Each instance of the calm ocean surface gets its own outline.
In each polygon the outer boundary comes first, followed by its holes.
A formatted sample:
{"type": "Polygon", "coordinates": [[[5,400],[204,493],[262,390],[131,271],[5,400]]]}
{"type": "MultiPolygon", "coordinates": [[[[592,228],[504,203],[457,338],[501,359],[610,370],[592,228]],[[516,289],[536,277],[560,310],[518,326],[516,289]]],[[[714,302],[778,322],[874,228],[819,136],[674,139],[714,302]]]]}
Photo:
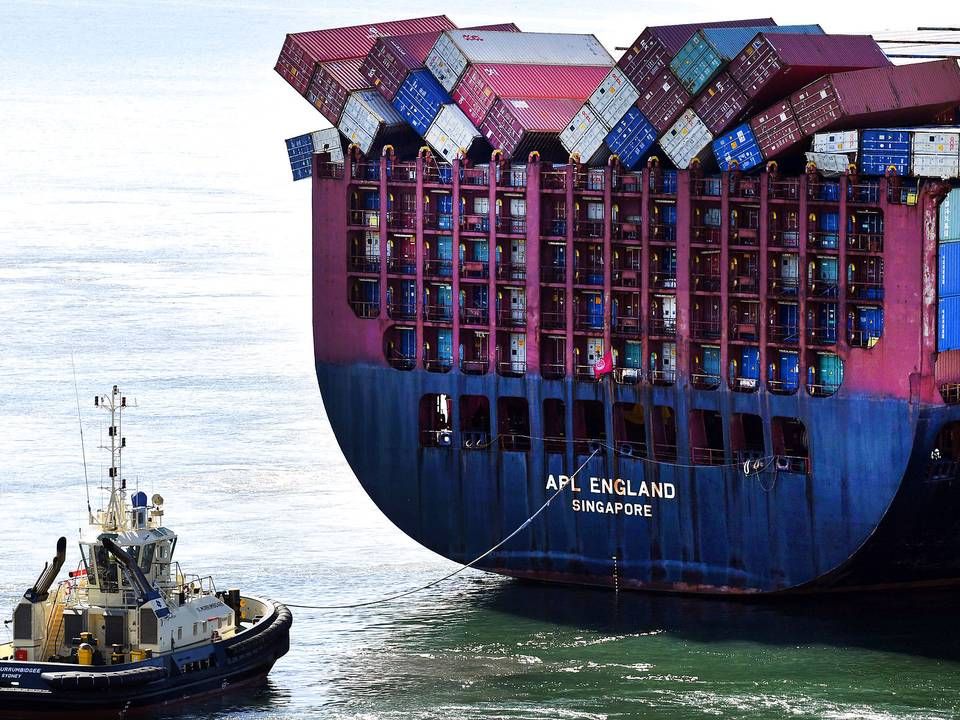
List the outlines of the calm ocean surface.
{"type": "MultiPolygon", "coordinates": [[[[0,607],[5,614],[33,581],[62,533],[71,540],[71,566],[85,498],[71,363],[75,358],[89,471],[96,504],[106,458],[96,448],[107,419],[92,408],[91,397],[117,383],[139,406],[127,415],[125,468],[131,483],[166,496],[167,524],[179,533],[178,558],[187,571],[214,574],[220,587],[235,586],[293,603],[326,604],[362,601],[429,582],[456,567],[408,540],[377,511],[356,483],[327,426],[311,363],[308,183],[291,184],[282,140],[321,126],[317,115],[271,71],[285,31],[351,23],[347,8],[328,10],[316,3],[8,2],[0,5],[0,241],[0,607]]],[[[182,717],[231,719],[278,718],[392,719],[437,718],[948,718],[960,715],[960,627],[956,597],[850,598],[775,605],[686,600],[529,585],[469,571],[443,587],[387,605],[348,611],[295,611],[291,650],[259,691],[189,709],[182,717]]],[[[577,30],[578,5],[561,1],[549,23],[496,1],[485,15],[448,11],[460,23],[513,19],[532,29],[577,30]]],[[[367,7],[370,18],[443,12],[422,2],[397,9],[380,1],[367,7]]]]}

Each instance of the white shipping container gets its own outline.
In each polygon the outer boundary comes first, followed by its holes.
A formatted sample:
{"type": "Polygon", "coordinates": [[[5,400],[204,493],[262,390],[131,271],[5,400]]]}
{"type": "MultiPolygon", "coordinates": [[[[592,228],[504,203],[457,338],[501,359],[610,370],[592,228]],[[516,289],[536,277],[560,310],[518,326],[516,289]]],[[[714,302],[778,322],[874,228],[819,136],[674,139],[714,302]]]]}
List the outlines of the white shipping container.
{"type": "Polygon", "coordinates": [[[403,127],[404,123],[403,119],[390,104],[376,90],[353,92],[348,99],[338,127],[339,131],[353,143],[356,143],[364,154],[368,154],[381,130],[386,127],[403,127]]]}
{"type": "Polygon", "coordinates": [[[475,140],[481,137],[479,132],[457,105],[453,104],[448,104],[443,106],[437,117],[428,129],[424,137],[426,141],[440,157],[450,162],[456,157],[459,151],[467,152],[475,140]]]}
{"type": "Polygon", "coordinates": [[[813,138],[812,149],[813,153],[858,153],[859,131],[853,130],[851,131],[840,131],[816,133],[813,138]]]}
{"type": "Polygon", "coordinates": [[[344,156],[340,131],[336,128],[328,128],[323,130],[311,133],[315,153],[330,153],[331,162],[338,163],[344,163],[344,156]]]}
{"type": "Polygon", "coordinates": [[[692,160],[700,154],[713,140],[713,136],[693,110],[687,109],[659,141],[661,147],[677,168],[686,169],[692,160]]]}
{"type": "Polygon", "coordinates": [[[425,65],[449,93],[469,64],[494,63],[556,65],[575,65],[609,67],[614,65],[613,59],[593,35],[548,33],[521,33],[501,31],[461,30],[451,30],[441,34],[428,55],[425,65]]]}
{"type": "Polygon", "coordinates": [[[601,84],[588,99],[588,103],[594,112],[598,116],[611,128],[616,125],[639,98],[639,93],[633,83],[615,66],[601,84]]]}
{"type": "Polygon", "coordinates": [[[913,153],[933,155],[957,155],[960,151],[960,132],[945,132],[934,129],[927,130],[918,129],[913,131],[911,147],[913,153]]]}
{"type": "Polygon", "coordinates": [[[807,162],[813,162],[819,171],[830,175],[841,174],[846,172],[850,163],[850,159],[848,155],[843,153],[819,152],[805,152],[807,162]]]}
{"type": "Polygon", "coordinates": [[[934,154],[914,153],[911,158],[911,174],[916,177],[949,178],[954,178],[960,176],[960,156],[954,152],[949,154],[945,153],[934,154]]]}
{"type": "Polygon", "coordinates": [[[604,140],[610,129],[596,114],[588,105],[584,105],[560,135],[561,142],[566,150],[571,154],[578,154],[582,162],[600,161],[605,149],[604,140]]]}

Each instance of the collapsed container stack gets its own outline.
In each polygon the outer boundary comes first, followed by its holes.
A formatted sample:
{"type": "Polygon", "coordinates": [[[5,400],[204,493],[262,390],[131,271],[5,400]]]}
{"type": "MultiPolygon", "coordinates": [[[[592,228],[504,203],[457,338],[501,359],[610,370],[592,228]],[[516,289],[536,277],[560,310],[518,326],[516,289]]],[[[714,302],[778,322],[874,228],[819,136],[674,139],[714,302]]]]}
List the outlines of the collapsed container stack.
{"type": "Polygon", "coordinates": [[[564,161],[570,157],[585,165],[601,165],[615,154],[619,167],[629,170],[662,153],[663,165],[684,169],[694,164],[747,171],[773,160],[803,162],[803,152],[822,169],[842,172],[853,162],[860,173],[953,177],[960,174],[960,132],[948,127],[923,128],[928,123],[950,123],[960,102],[960,68],[953,59],[894,67],[871,36],[826,34],[819,25],[779,26],[770,18],[646,28],[616,63],[593,35],[521,32],[512,24],[458,30],[445,15],[288,35],[275,69],[341,132],[342,142],[309,134],[287,141],[294,178],[309,176],[309,152],[343,153],[343,140],[372,156],[389,141],[402,156],[426,143],[437,160],[489,158],[492,149],[520,163],[534,150],[547,160],[564,161]]]}

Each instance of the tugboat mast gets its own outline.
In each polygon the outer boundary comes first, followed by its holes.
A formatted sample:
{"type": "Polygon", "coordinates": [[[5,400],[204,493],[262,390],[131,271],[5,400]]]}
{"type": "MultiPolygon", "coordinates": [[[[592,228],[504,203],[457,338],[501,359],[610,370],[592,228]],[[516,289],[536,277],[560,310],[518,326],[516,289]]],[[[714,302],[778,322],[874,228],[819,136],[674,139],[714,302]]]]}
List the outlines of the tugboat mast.
{"type": "Polygon", "coordinates": [[[115,531],[122,529],[126,512],[126,502],[125,495],[126,483],[122,476],[122,452],[126,445],[126,439],[122,435],[122,420],[123,410],[126,406],[126,397],[121,394],[117,385],[113,385],[111,394],[95,396],[94,406],[110,411],[111,419],[108,433],[110,440],[109,447],[101,445],[100,449],[109,449],[111,457],[109,475],[111,482],[109,502],[106,511],[101,513],[100,523],[104,530],[115,531]]]}

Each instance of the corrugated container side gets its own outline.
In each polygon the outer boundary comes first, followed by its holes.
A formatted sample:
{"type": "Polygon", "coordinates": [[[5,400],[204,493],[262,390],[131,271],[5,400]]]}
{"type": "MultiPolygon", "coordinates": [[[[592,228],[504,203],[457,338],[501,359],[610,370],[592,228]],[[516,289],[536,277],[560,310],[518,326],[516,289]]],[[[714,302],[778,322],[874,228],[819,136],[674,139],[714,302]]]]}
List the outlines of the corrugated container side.
{"type": "Polygon", "coordinates": [[[938,337],[937,350],[941,352],[960,349],[960,296],[940,297],[938,304],[938,337]]]}
{"type": "Polygon", "coordinates": [[[713,138],[709,131],[693,110],[687,109],[660,140],[659,144],[667,155],[677,168],[683,169],[687,168],[692,160],[699,155],[701,151],[709,145],[713,138]]]}
{"type": "Polygon", "coordinates": [[[860,133],[856,130],[849,130],[845,131],[836,131],[820,133],[816,133],[813,138],[812,147],[813,152],[820,153],[856,153],[858,150],[860,133]]]}
{"type": "Polygon", "coordinates": [[[427,54],[439,36],[439,32],[403,36],[378,39],[369,53],[364,59],[361,71],[371,87],[376,88],[387,100],[393,100],[409,73],[422,67],[427,54]]]}
{"type": "Polygon", "coordinates": [[[821,76],[829,73],[887,66],[891,63],[871,36],[857,35],[764,34],[756,36],[730,63],[727,71],[753,102],[761,106],[781,98],[821,76]]]}
{"type": "Polygon", "coordinates": [[[560,139],[563,146],[570,154],[577,154],[585,164],[600,159],[605,147],[604,140],[611,129],[593,112],[589,105],[583,105],[576,115],[572,118],[560,135],[560,139]]]}
{"type": "Polygon", "coordinates": [[[731,163],[735,161],[741,170],[747,170],[762,164],[763,158],[749,123],[744,123],[714,140],[713,145],[714,155],[720,168],[725,171],[730,169],[731,163]]]}
{"type": "Polygon", "coordinates": [[[570,115],[579,109],[579,101],[563,99],[540,99],[496,98],[480,128],[480,132],[494,148],[499,148],[508,156],[521,157],[517,153],[537,149],[545,157],[562,149],[557,136],[565,127],[570,115]]]}
{"type": "Polygon", "coordinates": [[[911,136],[910,131],[895,129],[870,129],[862,131],[859,165],[860,172],[864,174],[880,176],[884,175],[889,167],[893,166],[900,177],[906,176],[910,174],[911,136]]]}
{"type": "Polygon", "coordinates": [[[510,22],[506,23],[473,26],[463,29],[470,30],[493,31],[516,32],[521,32],[520,28],[515,23],[510,22]]]}
{"type": "Polygon", "coordinates": [[[911,162],[911,174],[916,177],[941,178],[943,179],[960,176],[960,158],[956,155],[912,153],[911,162]]]}
{"type": "Polygon", "coordinates": [[[691,96],[678,81],[671,72],[666,71],[651,82],[643,92],[636,104],[638,108],[655,128],[661,133],[666,132],[691,102],[691,96]]]}
{"type": "Polygon", "coordinates": [[[949,156],[956,155],[960,150],[960,132],[948,132],[935,128],[917,129],[913,131],[912,144],[912,152],[919,153],[949,156]]]}
{"type": "Polygon", "coordinates": [[[419,70],[410,73],[393,100],[392,105],[406,122],[419,134],[423,136],[439,114],[443,105],[450,103],[450,98],[428,70],[419,70]]]}
{"type": "Polygon", "coordinates": [[[353,58],[363,58],[369,53],[377,39],[381,37],[445,31],[456,27],[445,15],[418,18],[297,33],[287,36],[315,63],[329,62],[353,58]]]}
{"type": "Polygon", "coordinates": [[[765,159],[770,160],[775,158],[801,141],[803,134],[789,102],[783,101],[770,107],[753,117],[750,121],[750,125],[757,143],[765,159]]]}
{"type": "Polygon", "coordinates": [[[310,177],[312,173],[312,156],[314,151],[313,132],[285,140],[293,179],[295,181],[310,177]]]}
{"type": "Polygon", "coordinates": [[[685,43],[689,40],[696,31],[707,28],[767,27],[776,27],[777,23],[771,18],[756,18],[752,19],[732,20],[680,25],[656,26],[645,29],[659,40],[672,56],[677,54],[685,43]]]}
{"type": "Polygon", "coordinates": [[[339,131],[335,128],[329,128],[311,133],[314,153],[329,153],[331,162],[338,163],[344,162],[344,155],[343,138],[339,131]]]}
{"type": "Polygon", "coordinates": [[[657,130],[636,107],[631,107],[626,114],[614,127],[605,138],[605,144],[610,151],[618,156],[621,165],[629,169],[636,167],[656,141],[658,136],[657,130]]]}
{"type": "Polygon", "coordinates": [[[960,241],[946,242],[941,241],[938,246],[938,292],[940,298],[960,295],[960,241]]]}
{"type": "Polygon", "coordinates": [[[947,242],[956,240],[960,240],[960,188],[954,188],[947,195],[941,204],[939,211],[939,238],[941,242],[947,242]]]}
{"type": "Polygon", "coordinates": [[[359,70],[363,60],[357,59],[349,60],[318,65],[306,95],[307,100],[334,126],[338,123],[349,94],[356,91],[369,88],[369,83],[359,70]]]}
{"type": "Polygon", "coordinates": [[[364,154],[369,154],[381,132],[388,129],[395,129],[405,126],[404,120],[388,102],[377,91],[369,90],[350,94],[337,129],[352,143],[356,143],[364,154]]]}
{"type": "Polygon", "coordinates": [[[712,83],[705,87],[693,101],[691,106],[707,127],[714,136],[721,132],[739,119],[746,110],[749,102],[746,95],[726,72],[721,72],[712,83]]]}
{"type": "Polygon", "coordinates": [[[622,71],[614,67],[589,97],[588,102],[595,114],[599,117],[609,126],[616,124],[636,102],[639,96],[638,90],[622,71]]]}
{"type": "Polygon", "coordinates": [[[439,156],[450,162],[456,157],[459,150],[465,154],[469,151],[475,140],[481,137],[479,132],[459,108],[454,104],[446,104],[442,109],[423,137],[439,156]]]}
{"type": "Polygon", "coordinates": [[[468,64],[467,59],[448,34],[442,33],[438,37],[436,42],[425,60],[424,65],[448,92],[452,91],[456,84],[462,76],[468,64]]]}
{"type": "Polygon", "coordinates": [[[820,152],[805,152],[807,162],[812,162],[820,171],[829,175],[837,175],[846,172],[850,163],[850,159],[847,155],[842,153],[820,152]]]}
{"type": "Polygon", "coordinates": [[[295,89],[300,95],[305,95],[309,86],[316,64],[314,60],[304,53],[303,49],[292,40],[288,34],[275,66],[275,71],[295,89]]]}

